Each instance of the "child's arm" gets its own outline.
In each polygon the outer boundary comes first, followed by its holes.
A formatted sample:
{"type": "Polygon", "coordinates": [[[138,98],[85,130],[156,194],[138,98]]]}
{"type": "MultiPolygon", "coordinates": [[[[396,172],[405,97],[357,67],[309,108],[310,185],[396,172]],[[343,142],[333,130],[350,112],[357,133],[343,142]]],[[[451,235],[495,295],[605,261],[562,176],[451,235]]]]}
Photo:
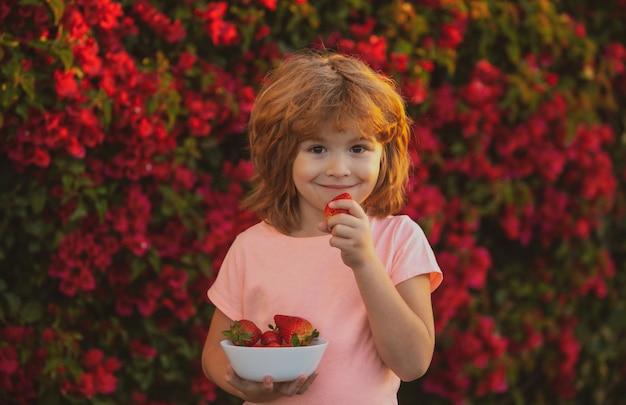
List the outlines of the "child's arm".
{"type": "Polygon", "coordinates": [[[435,339],[429,275],[423,275],[412,278],[394,286],[376,252],[373,245],[368,217],[361,207],[353,200],[340,200],[332,203],[333,208],[347,208],[351,214],[339,214],[328,219],[328,228],[333,236],[330,241],[331,245],[340,249],[344,263],[352,269],[365,306],[377,351],[387,366],[404,381],[409,381],[419,378],[427,371],[433,356],[435,339]]]}
{"type": "Polygon", "coordinates": [[[202,365],[205,375],[218,386],[228,392],[238,397],[251,402],[267,402],[284,395],[291,396],[304,393],[315,379],[317,374],[313,374],[308,379],[305,375],[292,382],[274,383],[268,375],[263,382],[254,382],[242,379],[234,373],[226,356],[219,343],[226,338],[220,332],[229,329],[233,321],[216,308],[205,342],[202,354],[202,365]]]}
{"type": "Polygon", "coordinates": [[[371,269],[362,269],[359,274],[355,271],[356,279],[363,298],[377,349],[383,360],[403,381],[411,381],[424,375],[430,366],[433,354],[435,341],[429,275],[421,275],[408,280],[394,287],[388,277],[376,277],[382,272],[371,269]]]}

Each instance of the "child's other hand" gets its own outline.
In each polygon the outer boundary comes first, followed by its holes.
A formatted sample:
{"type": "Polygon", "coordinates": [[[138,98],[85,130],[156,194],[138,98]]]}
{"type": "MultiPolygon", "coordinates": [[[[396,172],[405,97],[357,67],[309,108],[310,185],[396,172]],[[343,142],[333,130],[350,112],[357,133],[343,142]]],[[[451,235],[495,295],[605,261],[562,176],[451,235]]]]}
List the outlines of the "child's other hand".
{"type": "Polygon", "coordinates": [[[342,213],[331,216],[327,220],[319,224],[319,229],[325,232],[331,233],[330,245],[341,250],[342,259],[346,265],[350,267],[354,270],[358,270],[367,264],[377,259],[377,257],[372,240],[369,220],[364,210],[355,200],[343,199],[330,202],[330,207],[336,209],[344,209],[348,210],[349,214],[342,213]]]}
{"type": "Polygon", "coordinates": [[[236,374],[229,365],[226,372],[226,381],[238,390],[243,393],[243,399],[252,402],[267,402],[282,396],[291,396],[303,394],[310,386],[317,377],[317,373],[314,373],[310,376],[302,375],[293,381],[287,382],[273,382],[271,376],[265,376],[263,382],[255,382],[243,379],[236,374]]]}

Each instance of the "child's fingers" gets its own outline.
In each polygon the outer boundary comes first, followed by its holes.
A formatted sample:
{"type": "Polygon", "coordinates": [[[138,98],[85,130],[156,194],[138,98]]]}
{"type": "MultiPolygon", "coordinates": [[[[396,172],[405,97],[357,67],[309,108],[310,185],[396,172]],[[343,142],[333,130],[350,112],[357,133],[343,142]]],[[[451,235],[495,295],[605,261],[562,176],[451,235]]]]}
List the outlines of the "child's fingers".
{"type": "Polygon", "coordinates": [[[318,229],[323,232],[328,233],[332,232],[329,226],[328,221],[322,221],[318,223],[318,229]]]}

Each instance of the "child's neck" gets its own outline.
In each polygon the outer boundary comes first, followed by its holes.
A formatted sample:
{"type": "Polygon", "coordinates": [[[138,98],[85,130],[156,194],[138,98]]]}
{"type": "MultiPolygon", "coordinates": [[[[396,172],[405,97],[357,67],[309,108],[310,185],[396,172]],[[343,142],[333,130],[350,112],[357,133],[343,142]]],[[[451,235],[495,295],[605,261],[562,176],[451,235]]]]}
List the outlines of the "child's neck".
{"type": "Polygon", "coordinates": [[[327,233],[321,231],[315,227],[301,227],[300,229],[296,229],[292,230],[289,234],[289,236],[294,237],[302,238],[311,237],[317,237],[321,236],[328,235],[327,233]]]}

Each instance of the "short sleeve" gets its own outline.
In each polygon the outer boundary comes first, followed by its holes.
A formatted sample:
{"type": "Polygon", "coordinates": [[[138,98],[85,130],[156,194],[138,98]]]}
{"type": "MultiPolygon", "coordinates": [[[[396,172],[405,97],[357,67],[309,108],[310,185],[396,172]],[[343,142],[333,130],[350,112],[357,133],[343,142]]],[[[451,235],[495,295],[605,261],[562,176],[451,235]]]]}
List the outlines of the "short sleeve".
{"type": "Polygon", "coordinates": [[[404,215],[395,217],[391,232],[390,244],[391,256],[390,276],[395,286],[396,285],[410,278],[425,274],[429,274],[432,293],[441,283],[443,279],[443,274],[438,264],[434,253],[421,227],[409,217],[404,215]]]}
{"type": "Polygon", "coordinates": [[[243,291],[244,275],[242,274],[244,267],[242,261],[245,259],[239,254],[240,244],[240,240],[236,238],[228,251],[221,266],[220,270],[215,281],[207,292],[207,296],[212,303],[230,319],[240,319],[243,314],[243,291]]]}

